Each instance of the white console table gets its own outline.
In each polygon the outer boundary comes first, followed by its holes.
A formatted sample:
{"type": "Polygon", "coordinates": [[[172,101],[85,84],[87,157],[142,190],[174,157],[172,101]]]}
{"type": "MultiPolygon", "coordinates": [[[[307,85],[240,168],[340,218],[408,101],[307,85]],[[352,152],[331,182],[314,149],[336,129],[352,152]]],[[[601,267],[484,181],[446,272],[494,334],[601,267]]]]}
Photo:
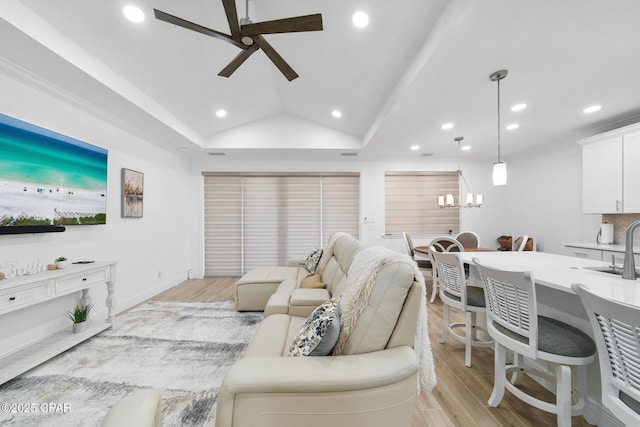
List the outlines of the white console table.
{"type": "Polygon", "coordinates": [[[90,320],[87,330],[73,334],[71,325],[67,328],[28,346],[17,350],[0,359],[0,385],[93,336],[113,326],[115,322],[115,300],[116,262],[96,262],[86,264],[71,264],[65,269],[42,272],[34,275],[26,275],[0,281],[0,315],[19,310],[75,292],[82,291],[82,304],[92,304],[89,289],[94,286],[102,285],[107,287],[108,295],[106,301],[108,316],[105,321],[90,320]]]}

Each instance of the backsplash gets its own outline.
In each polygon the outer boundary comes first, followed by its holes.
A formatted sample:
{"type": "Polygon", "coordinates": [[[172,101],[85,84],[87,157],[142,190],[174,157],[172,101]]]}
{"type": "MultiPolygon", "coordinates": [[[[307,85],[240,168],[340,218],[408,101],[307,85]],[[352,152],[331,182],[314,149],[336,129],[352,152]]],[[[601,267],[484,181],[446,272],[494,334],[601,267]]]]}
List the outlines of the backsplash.
{"type": "MultiPolygon", "coordinates": [[[[640,220],[640,214],[602,214],[602,222],[605,223],[614,224],[614,244],[625,244],[625,234],[628,227],[631,223],[637,220],[640,220]]],[[[634,246],[640,246],[640,226],[634,231],[634,246]]]]}

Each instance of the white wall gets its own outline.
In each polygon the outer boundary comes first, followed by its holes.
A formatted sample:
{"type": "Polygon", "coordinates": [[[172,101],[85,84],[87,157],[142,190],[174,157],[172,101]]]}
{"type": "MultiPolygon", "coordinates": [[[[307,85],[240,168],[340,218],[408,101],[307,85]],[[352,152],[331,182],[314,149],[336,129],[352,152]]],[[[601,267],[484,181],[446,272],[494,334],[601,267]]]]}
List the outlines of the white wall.
{"type": "Polygon", "coordinates": [[[509,182],[506,188],[506,205],[505,232],[509,234],[525,234],[534,236],[538,239],[540,251],[563,254],[563,243],[574,242],[594,242],[601,220],[601,215],[586,215],[582,213],[582,160],[581,147],[572,140],[559,144],[549,145],[508,159],[509,175],[509,182]]]}
{"type": "MultiPolygon", "coordinates": [[[[57,256],[65,256],[72,260],[118,260],[116,292],[118,312],[144,300],[185,279],[189,267],[189,253],[192,245],[187,229],[193,211],[189,209],[188,176],[188,161],[153,145],[83,111],[66,103],[54,99],[0,74],[0,113],[52,130],[109,150],[108,159],[107,224],[96,226],[71,226],[63,233],[24,235],[0,235],[0,265],[14,262],[26,264],[38,259],[50,264],[57,256]],[[144,217],[140,219],[120,219],[120,174],[123,167],[144,172],[144,217]]],[[[69,325],[64,313],[71,308],[80,297],[79,293],[2,316],[3,334],[0,343],[0,354],[69,325]]],[[[92,294],[95,307],[94,318],[106,318],[105,298],[107,289],[94,288],[92,294]]]]}

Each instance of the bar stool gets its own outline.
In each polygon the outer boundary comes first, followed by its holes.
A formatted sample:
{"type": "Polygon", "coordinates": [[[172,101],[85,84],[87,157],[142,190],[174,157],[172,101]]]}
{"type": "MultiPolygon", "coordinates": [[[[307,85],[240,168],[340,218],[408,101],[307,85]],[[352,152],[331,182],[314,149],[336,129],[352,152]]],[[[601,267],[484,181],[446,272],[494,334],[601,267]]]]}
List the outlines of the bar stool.
{"type": "Polygon", "coordinates": [[[465,366],[471,367],[471,356],[472,346],[483,347],[489,347],[493,345],[493,340],[485,341],[478,341],[476,331],[479,329],[485,332],[487,331],[476,326],[476,313],[481,312],[486,312],[484,292],[482,288],[468,285],[462,261],[457,253],[438,252],[430,249],[437,271],[440,289],[440,297],[443,303],[443,330],[440,343],[444,343],[450,332],[458,340],[465,343],[465,366]],[[449,306],[465,312],[465,322],[450,322],[449,306]],[[458,334],[455,329],[465,327],[465,336],[458,334]]]}
{"type": "Polygon", "coordinates": [[[572,288],[578,295],[584,306],[589,318],[594,334],[599,357],[602,395],[601,400],[605,407],[627,426],[640,425],[640,308],[603,298],[592,293],[582,284],[573,284],[572,288]]]}
{"type": "Polygon", "coordinates": [[[535,407],[557,415],[557,425],[561,427],[571,427],[571,415],[581,415],[584,408],[584,395],[586,388],[586,366],[593,361],[596,347],[590,337],[576,328],[557,320],[538,315],[534,278],[530,272],[498,270],[481,264],[475,257],[473,261],[483,282],[487,308],[487,327],[489,334],[495,341],[494,388],[487,404],[493,407],[498,406],[504,395],[505,388],[518,398],[535,407]],[[556,400],[555,404],[545,402],[526,393],[517,387],[523,374],[553,380],[553,376],[536,369],[525,367],[523,357],[550,362],[555,368],[556,400]],[[576,403],[572,405],[571,365],[577,368],[578,396],[576,403]],[[514,351],[514,365],[506,366],[506,350],[514,351]],[[515,373],[511,382],[505,381],[506,374],[515,373]]]}

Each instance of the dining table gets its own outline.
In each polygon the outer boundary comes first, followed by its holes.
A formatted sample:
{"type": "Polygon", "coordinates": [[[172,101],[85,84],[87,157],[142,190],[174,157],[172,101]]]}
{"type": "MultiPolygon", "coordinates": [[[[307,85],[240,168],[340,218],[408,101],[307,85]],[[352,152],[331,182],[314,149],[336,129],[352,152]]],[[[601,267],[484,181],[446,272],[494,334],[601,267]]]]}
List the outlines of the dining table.
{"type": "MultiPolygon", "coordinates": [[[[465,246],[464,249],[465,252],[494,252],[498,250],[498,249],[489,248],[465,246]]],[[[429,253],[429,246],[416,246],[415,248],[414,246],[414,251],[419,253],[423,255],[428,255],[429,253]]]]}

